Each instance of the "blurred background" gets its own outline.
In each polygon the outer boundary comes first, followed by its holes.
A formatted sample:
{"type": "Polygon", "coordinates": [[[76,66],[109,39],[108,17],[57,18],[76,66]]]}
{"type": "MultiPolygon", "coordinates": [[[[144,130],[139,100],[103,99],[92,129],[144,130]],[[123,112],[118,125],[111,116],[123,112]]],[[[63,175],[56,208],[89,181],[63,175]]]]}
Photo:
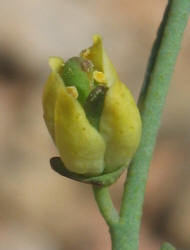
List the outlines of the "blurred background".
{"type": "MultiPolygon", "coordinates": [[[[111,246],[107,227],[97,208],[90,186],[78,183],[62,177],[51,170],[49,163],[49,158],[57,154],[56,150],[46,129],[42,116],[41,98],[43,87],[49,73],[48,56],[60,56],[66,59],[80,53],[81,49],[91,46],[92,35],[97,32],[103,36],[105,46],[122,80],[127,83],[137,100],[143,79],[145,70],[151,47],[167,1],[163,0],[152,1],[106,0],[101,1],[83,0],[18,0],[10,1],[0,0],[0,120],[0,173],[1,177],[0,200],[0,250],[109,250],[111,246]]],[[[190,25],[186,30],[166,104],[156,147],[148,179],[140,241],[140,250],[157,250],[163,240],[167,240],[176,245],[181,250],[190,250],[190,101],[189,69],[190,59],[190,25]]],[[[118,208],[125,177],[123,175],[118,182],[111,187],[111,192],[115,204],[118,208]]]]}

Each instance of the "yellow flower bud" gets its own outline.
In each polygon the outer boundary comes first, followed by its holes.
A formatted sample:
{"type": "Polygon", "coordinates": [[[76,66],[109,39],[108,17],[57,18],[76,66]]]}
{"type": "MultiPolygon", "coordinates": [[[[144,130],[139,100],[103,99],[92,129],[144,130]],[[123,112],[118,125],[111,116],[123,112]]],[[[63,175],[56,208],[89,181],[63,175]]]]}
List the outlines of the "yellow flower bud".
{"type": "Polygon", "coordinates": [[[73,57],[64,63],[63,60],[57,57],[51,57],[49,63],[52,71],[44,89],[43,98],[43,103],[44,119],[50,133],[59,152],[60,156],[65,168],[73,173],[83,176],[99,176],[116,171],[128,165],[137,149],[141,135],[141,121],[138,109],[132,96],[126,85],[120,81],[116,71],[108,57],[103,47],[101,37],[97,35],[93,36],[94,44],[89,48],[82,51],[79,57],[73,57]]]}

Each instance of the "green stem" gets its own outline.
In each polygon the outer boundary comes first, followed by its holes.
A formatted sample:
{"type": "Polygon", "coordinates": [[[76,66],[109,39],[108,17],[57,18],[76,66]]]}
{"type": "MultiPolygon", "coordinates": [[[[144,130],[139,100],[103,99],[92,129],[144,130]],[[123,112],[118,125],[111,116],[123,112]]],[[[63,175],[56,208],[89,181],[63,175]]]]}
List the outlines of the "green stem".
{"type": "Polygon", "coordinates": [[[118,223],[119,224],[117,224],[112,227],[110,227],[110,231],[112,244],[112,250],[124,250],[129,248],[127,248],[128,242],[126,240],[126,235],[124,234],[125,230],[124,225],[123,226],[118,223]]]}
{"type": "Polygon", "coordinates": [[[190,0],[170,0],[166,9],[163,20],[159,29],[157,38],[154,44],[148,66],[143,88],[140,96],[139,103],[143,127],[141,142],[133,161],[129,168],[128,174],[124,189],[120,214],[121,218],[119,223],[125,225],[124,230],[122,233],[126,235],[127,246],[124,250],[137,250],[139,242],[139,232],[141,220],[143,202],[144,198],[145,187],[147,179],[149,167],[160,123],[161,116],[171,78],[173,72],[185,27],[187,22],[190,9],[190,0]]]}
{"type": "Polygon", "coordinates": [[[99,209],[102,215],[109,226],[111,227],[119,221],[119,216],[117,211],[114,206],[112,202],[112,200],[110,196],[109,189],[108,187],[103,187],[93,186],[94,194],[96,201],[99,207],[99,209]]]}
{"type": "Polygon", "coordinates": [[[175,249],[171,244],[166,242],[167,243],[165,243],[161,246],[161,250],[175,250],[175,249]]]}

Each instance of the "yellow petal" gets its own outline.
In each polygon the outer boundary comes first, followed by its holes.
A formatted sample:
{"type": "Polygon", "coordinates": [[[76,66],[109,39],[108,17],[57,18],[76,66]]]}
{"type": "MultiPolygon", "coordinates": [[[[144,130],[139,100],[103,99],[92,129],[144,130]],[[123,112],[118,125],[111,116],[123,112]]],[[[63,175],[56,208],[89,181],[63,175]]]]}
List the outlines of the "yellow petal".
{"type": "Polygon", "coordinates": [[[54,140],[54,117],[55,105],[57,96],[59,89],[59,87],[64,85],[64,84],[61,78],[58,73],[59,71],[63,66],[63,61],[61,58],[55,57],[51,57],[49,60],[49,64],[52,71],[45,85],[43,93],[43,100],[42,98],[43,107],[44,119],[49,132],[54,140]]]}
{"type": "Polygon", "coordinates": [[[79,102],[71,95],[67,92],[65,87],[62,87],[59,92],[55,110],[55,135],[56,145],[59,151],[61,158],[65,165],[68,170],[79,174],[90,175],[94,176],[102,173],[104,169],[104,162],[105,144],[103,138],[95,128],[91,126],[87,119],[83,109],[79,102]]]}
{"type": "Polygon", "coordinates": [[[117,80],[111,87],[108,91],[106,95],[103,112],[101,117],[100,124],[100,132],[106,142],[105,165],[105,172],[110,172],[121,166],[128,165],[134,154],[138,146],[140,140],[141,134],[141,121],[139,113],[133,98],[130,92],[124,84],[117,80]]]}
{"type": "Polygon", "coordinates": [[[81,56],[89,60],[93,63],[95,67],[98,71],[102,71],[104,74],[109,87],[110,86],[116,81],[119,80],[117,73],[114,67],[106,53],[103,47],[102,39],[101,36],[97,35],[94,35],[93,38],[93,45],[88,49],[82,52],[81,51],[81,56]]]}
{"type": "Polygon", "coordinates": [[[52,71],[57,72],[58,72],[63,68],[64,64],[64,62],[62,58],[58,57],[49,57],[49,65],[52,71]]]}

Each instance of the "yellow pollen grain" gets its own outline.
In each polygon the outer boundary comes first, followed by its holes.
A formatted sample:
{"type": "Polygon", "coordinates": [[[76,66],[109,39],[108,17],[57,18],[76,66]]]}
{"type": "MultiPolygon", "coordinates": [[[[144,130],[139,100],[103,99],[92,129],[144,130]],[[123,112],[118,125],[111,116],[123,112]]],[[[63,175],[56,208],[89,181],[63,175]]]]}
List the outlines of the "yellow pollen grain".
{"type": "Polygon", "coordinates": [[[67,87],[66,88],[68,93],[76,99],[78,98],[78,92],[75,86],[69,86],[67,87]]]}
{"type": "Polygon", "coordinates": [[[98,82],[102,84],[106,85],[106,79],[104,73],[99,71],[94,71],[93,74],[93,78],[98,82]]]}

